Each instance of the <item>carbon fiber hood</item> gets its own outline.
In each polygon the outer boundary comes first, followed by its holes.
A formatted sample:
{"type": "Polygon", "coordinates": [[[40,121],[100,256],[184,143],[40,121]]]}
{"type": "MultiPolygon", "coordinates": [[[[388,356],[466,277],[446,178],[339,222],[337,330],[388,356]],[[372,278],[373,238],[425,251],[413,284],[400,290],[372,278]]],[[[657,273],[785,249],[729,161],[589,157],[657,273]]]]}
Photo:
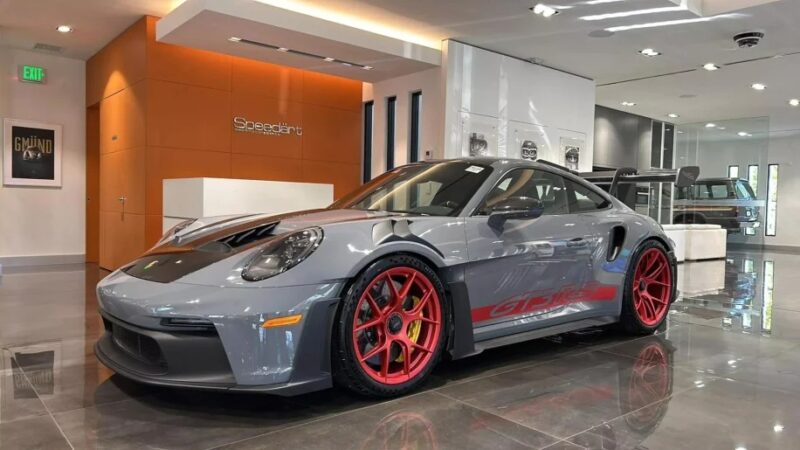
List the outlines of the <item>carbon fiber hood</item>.
{"type": "Polygon", "coordinates": [[[201,219],[177,233],[170,239],[158,245],[130,264],[121,269],[129,275],[146,280],[165,283],[174,281],[188,274],[220,261],[268,242],[290,232],[314,226],[323,226],[336,223],[354,222],[394,216],[390,213],[347,209],[325,210],[303,211],[279,215],[253,215],[227,216],[201,219]]]}

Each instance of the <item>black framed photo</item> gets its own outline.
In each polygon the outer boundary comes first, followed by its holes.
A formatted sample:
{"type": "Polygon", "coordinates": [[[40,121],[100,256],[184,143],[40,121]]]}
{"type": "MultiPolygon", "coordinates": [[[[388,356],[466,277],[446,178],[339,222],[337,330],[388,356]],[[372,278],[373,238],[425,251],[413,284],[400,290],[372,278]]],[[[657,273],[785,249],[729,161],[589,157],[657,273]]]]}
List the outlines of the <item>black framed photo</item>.
{"type": "Polygon", "coordinates": [[[62,126],[15,119],[3,119],[4,130],[3,149],[3,184],[7,186],[22,186],[61,187],[62,155],[61,139],[62,135],[62,126]]]}

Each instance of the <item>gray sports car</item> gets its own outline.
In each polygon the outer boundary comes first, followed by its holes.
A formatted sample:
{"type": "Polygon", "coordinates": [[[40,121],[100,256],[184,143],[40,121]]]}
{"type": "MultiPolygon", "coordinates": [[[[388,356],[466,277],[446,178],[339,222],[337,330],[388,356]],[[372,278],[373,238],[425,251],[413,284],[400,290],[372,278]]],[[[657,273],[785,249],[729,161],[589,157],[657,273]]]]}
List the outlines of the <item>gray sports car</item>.
{"type": "MultiPolygon", "coordinates": [[[[122,375],[150,384],[195,388],[269,392],[292,395],[330,387],[335,382],[361,393],[376,396],[402,395],[420,385],[442,357],[462,358],[492,347],[593,326],[615,324],[630,333],[650,334],[663,322],[676,295],[676,263],[669,240],[656,222],[635,212],[577,174],[546,162],[479,158],[416,163],[389,171],[326,209],[279,215],[251,215],[186,221],[168,232],[152,250],[103,279],[97,290],[106,332],[95,347],[99,360],[122,375]]],[[[592,177],[599,183],[624,179],[637,180],[635,171],[622,169],[613,175],[592,177]]]]}

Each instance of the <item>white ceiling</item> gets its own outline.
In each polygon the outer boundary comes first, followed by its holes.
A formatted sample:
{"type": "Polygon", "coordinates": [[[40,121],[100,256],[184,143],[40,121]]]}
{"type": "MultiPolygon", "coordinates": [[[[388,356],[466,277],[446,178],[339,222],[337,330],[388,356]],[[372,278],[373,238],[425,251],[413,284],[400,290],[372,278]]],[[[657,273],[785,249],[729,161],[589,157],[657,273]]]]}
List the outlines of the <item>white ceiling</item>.
{"type": "MultiPolygon", "coordinates": [[[[352,17],[414,36],[418,41],[434,47],[441,39],[452,38],[522,58],[539,58],[543,64],[595,79],[598,83],[598,103],[620,109],[619,101],[626,100],[637,102],[633,112],[662,119],[669,111],[680,114],[679,122],[760,115],[788,108],[786,100],[800,96],[800,87],[796,82],[799,56],[730,66],[713,73],[695,70],[704,63],[713,61],[719,64],[800,51],[800,0],[687,0],[692,11],[677,11],[598,21],[579,20],[580,16],[637,9],[673,7],[682,0],[627,0],[590,6],[587,0],[552,0],[553,4],[573,7],[550,19],[535,16],[527,10],[538,0],[259,0],[263,2],[308,10],[327,17],[352,17]],[[708,22],[618,32],[607,38],[588,37],[590,33],[608,27],[654,21],[707,17],[714,14],[729,14],[708,22]],[[766,34],[763,43],[754,49],[740,50],[735,48],[731,37],[737,32],[762,29],[766,34]],[[652,47],[664,53],[656,58],[646,58],[636,53],[643,47],[652,47]],[[607,86],[624,80],[688,71],[693,72],[607,86]],[[768,90],[758,94],[748,87],[755,81],[767,83],[768,90]],[[685,94],[698,95],[689,99],[680,99],[685,94]]],[[[181,0],[0,0],[0,45],[30,48],[35,41],[64,46],[64,56],[87,58],[144,13],[162,17],[174,8],[181,0]],[[63,21],[75,25],[76,32],[60,36],[53,28],[63,21]]]]}

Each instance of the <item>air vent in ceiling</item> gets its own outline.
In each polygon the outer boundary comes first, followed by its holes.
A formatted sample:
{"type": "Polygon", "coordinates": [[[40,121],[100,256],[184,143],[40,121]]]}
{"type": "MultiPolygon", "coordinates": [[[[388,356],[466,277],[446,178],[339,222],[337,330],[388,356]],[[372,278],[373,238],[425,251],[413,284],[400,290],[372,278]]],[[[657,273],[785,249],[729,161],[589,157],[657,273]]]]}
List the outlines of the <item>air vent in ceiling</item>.
{"type": "Polygon", "coordinates": [[[41,43],[37,43],[33,46],[33,50],[49,52],[54,53],[60,53],[63,51],[63,47],[58,46],[49,44],[41,43]]]}

